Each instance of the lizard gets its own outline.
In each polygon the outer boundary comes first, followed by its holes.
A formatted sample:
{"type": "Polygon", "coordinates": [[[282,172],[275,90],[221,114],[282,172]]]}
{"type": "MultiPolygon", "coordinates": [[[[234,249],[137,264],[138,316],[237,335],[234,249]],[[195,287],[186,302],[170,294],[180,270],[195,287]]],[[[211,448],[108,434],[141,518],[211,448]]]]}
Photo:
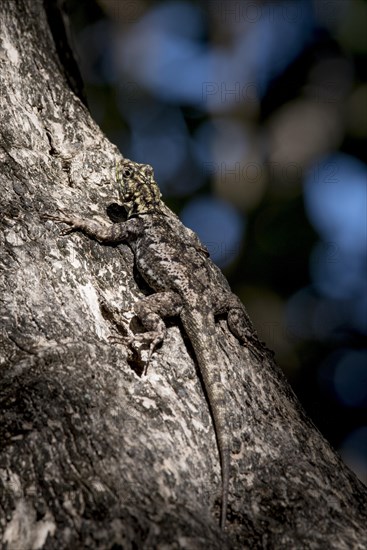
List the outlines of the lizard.
{"type": "Polygon", "coordinates": [[[42,218],[64,223],[69,226],[62,234],[78,230],[102,243],[127,243],[133,251],[137,268],[143,278],[155,293],[147,296],[135,303],[134,312],[143,325],[145,332],[135,335],[133,345],[140,343],[149,345],[147,364],[158,345],[163,342],[166,332],[165,317],[179,316],[193,348],[208,400],[215,431],[221,467],[222,484],[220,525],[223,532],[226,524],[230,473],[230,439],[225,400],[225,393],[221,378],[220,354],[216,340],[215,316],[226,313],[228,328],[240,342],[249,347],[255,341],[254,352],[261,346],[242,302],[231,290],[226,278],[209,257],[209,252],[192,230],[184,226],[179,219],[164,203],[151,166],[134,162],[124,158],[116,164],[116,178],[119,196],[127,216],[126,221],[107,225],[75,215],[45,213],[42,218]]]}

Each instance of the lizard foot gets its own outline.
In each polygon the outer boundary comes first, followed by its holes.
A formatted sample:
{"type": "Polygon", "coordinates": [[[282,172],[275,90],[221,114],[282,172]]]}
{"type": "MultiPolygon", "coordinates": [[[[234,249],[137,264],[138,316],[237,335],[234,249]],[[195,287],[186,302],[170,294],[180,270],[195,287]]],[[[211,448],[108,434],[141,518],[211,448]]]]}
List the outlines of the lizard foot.
{"type": "Polygon", "coordinates": [[[46,221],[50,220],[56,223],[65,223],[71,227],[64,229],[60,230],[61,235],[65,236],[69,234],[75,230],[78,226],[78,218],[74,218],[70,216],[67,216],[61,213],[59,214],[44,213],[40,215],[41,219],[46,221]]]}

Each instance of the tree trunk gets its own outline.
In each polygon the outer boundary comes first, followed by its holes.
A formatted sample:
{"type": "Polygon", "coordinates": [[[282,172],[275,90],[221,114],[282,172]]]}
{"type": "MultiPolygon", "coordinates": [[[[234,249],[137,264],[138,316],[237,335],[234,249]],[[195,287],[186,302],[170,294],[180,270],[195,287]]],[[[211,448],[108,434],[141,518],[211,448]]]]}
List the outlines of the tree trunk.
{"type": "Polygon", "coordinates": [[[176,322],[170,323],[165,343],[155,352],[146,376],[138,362],[130,360],[125,346],[108,339],[119,330],[105,304],[128,313],[141,294],[141,281],[134,279],[132,251],[126,246],[104,246],[77,232],[64,238],[54,224],[41,220],[41,213],[61,211],[107,220],[117,198],[114,169],[119,153],[95,125],[81,99],[78,75],[63,35],[62,19],[54,3],[37,0],[1,0],[0,11],[1,128],[0,133],[1,191],[1,247],[0,458],[0,540],[4,549],[127,549],[312,548],[367,549],[366,488],[355,478],[307,418],[270,356],[262,361],[230,335],[224,321],[218,322],[218,342],[222,353],[232,444],[228,523],[226,533],[220,534],[219,521],[221,479],[219,459],[211,416],[189,342],[176,322]]]}

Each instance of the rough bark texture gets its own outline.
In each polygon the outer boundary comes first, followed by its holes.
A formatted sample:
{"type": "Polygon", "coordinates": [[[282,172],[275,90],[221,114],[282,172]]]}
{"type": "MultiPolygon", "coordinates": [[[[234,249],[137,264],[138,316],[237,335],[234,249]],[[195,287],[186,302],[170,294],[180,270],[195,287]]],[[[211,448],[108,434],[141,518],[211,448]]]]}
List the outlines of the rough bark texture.
{"type": "Polygon", "coordinates": [[[57,11],[48,10],[48,18],[41,0],[2,0],[0,7],[1,109],[0,113],[1,215],[0,491],[0,539],[3,549],[97,549],[304,548],[367,549],[366,489],[346,467],[306,417],[284,379],[270,359],[260,363],[229,334],[223,321],[218,325],[218,339],[222,352],[233,440],[227,534],[219,534],[220,468],[212,421],[189,344],[175,322],[170,326],[165,344],[155,354],[147,376],[142,376],[138,366],[128,362],[126,348],[107,339],[116,329],[100,303],[102,299],[126,312],[142,292],[134,278],[132,252],[125,246],[103,246],[78,233],[62,238],[54,224],[40,220],[41,212],[59,209],[87,216],[95,215],[108,220],[106,208],[117,200],[113,169],[119,154],[93,123],[84,105],[71,88],[73,82],[55,44],[55,28],[61,29],[57,11]]]}

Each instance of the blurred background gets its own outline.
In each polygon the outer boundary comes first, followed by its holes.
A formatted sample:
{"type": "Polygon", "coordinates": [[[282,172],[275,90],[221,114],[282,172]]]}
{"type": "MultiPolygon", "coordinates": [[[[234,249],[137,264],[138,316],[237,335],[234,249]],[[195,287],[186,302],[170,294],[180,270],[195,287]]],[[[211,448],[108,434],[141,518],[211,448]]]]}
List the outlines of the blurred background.
{"type": "Polygon", "coordinates": [[[310,417],[363,482],[367,483],[367,239],[366,231],[367,185],[366,147],[367,129],[367,2],[363,0],[237,0],[179,1],[109,0],[69,0],[74,42],[85,84],[88,103],[94,119],[127,158],[152,165],[165,200],[185,224],[196,231],[226,275],[235,293],[242,299],[261,338],[276,352],[276,358],[310,417]]]}

